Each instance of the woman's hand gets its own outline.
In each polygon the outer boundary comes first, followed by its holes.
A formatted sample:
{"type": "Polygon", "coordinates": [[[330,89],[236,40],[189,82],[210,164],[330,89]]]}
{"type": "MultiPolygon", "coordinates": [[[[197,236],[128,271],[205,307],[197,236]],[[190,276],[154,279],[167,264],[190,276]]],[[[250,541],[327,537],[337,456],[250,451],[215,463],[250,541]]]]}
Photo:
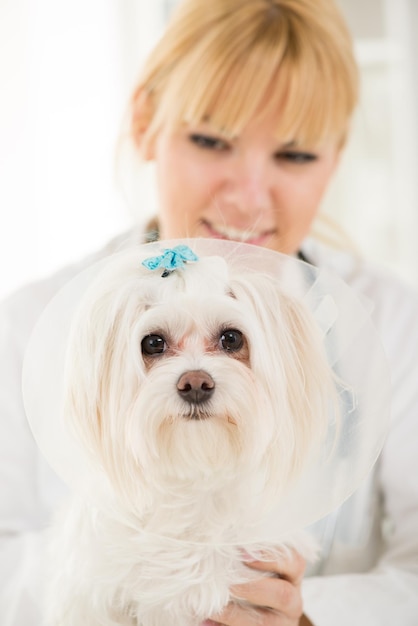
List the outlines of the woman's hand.
{"type": "Polygon", "coordinates": [[[301,586],[306,564],[304,559],[297,552],[292,552],[289,556],[273,561],[256,561],[246,562],[247,566],[260,571],[272,573],[270,577],[263,577],[247,583],[234,586],[231,590],[233,596],[247,602],[250,606],[246,607],[232,602],[219,614],[204,622],[203,626],[217,626],[221,624],[225,626],[312,626],[310,622],[303,614],[301,586]]]}

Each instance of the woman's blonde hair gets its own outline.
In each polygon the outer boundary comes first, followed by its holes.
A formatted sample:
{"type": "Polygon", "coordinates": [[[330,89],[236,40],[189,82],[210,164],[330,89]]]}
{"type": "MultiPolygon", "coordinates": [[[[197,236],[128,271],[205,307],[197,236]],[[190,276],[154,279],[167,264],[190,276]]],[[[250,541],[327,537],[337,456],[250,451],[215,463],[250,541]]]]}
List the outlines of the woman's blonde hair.
{"type": "Polygon", "coordinates": [[[350,118],[357,101],[358,77],[351,39],[343,19],[333,0],[182,0],[161,39],[149,56],[132,99],[131,130],[137,143],[155,137],[162,126],[168,124],[174,128],[184,124],[199,124],[205,121],[224,134],[231,137],[239,133],[249,121],[271,111],[277,112],[277,127],[272,130],[281,140],[313,145],[330,140],[344,143],[350,118]]]}

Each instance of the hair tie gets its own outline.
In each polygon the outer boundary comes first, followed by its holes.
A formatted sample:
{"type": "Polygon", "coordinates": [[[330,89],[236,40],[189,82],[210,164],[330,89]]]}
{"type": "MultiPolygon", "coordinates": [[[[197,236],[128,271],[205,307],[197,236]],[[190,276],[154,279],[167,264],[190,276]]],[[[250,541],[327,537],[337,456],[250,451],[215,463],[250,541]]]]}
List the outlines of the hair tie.
{"type": "Polygon", "coordinates": [[[142,261],[142,265],[150,270],[163,269],[162,277],[166,277],[178,268],[183,269],[186,263],[191,261],[194,262],[198,261],[199,259],[189,247],[185,245],[178,245],[178,246],[164,250],[162,255],[148,258],[142,261]]]}

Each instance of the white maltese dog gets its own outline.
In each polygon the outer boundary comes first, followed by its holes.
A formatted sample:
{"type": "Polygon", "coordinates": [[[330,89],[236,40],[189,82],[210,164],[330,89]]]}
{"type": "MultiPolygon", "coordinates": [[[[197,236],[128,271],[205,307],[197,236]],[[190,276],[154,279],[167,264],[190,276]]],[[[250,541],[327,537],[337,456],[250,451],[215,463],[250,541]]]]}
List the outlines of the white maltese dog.
{"type": "Polygon", "coordinates": [[[268,551],[295,548],[309,559],[313,557],[313,542],[300,532],[284,537],[280,546],[263,543],[262,521],[287,488],[299,476],[326,433],[334,382],[323,350],[322,339],[310,312],[279,288],[277,279],[255,272],[239,272],[220,257],[203,257],[195,262],[190,250],[181,246],[171,252],[193,261],[173,270],[152,269],[163,257],[146,261],[143,267],[136,251],[117,254],[88,290],[72,332],[67,362],[65,416],[94,468],[82,489],[58,517],[51,548],[54,572],[48,595],[47,624],[53,626],[196,626],[234,600],[229,587],[253,578],[255,573],[241,562],[250,555],[260,559],[268,551]]]}

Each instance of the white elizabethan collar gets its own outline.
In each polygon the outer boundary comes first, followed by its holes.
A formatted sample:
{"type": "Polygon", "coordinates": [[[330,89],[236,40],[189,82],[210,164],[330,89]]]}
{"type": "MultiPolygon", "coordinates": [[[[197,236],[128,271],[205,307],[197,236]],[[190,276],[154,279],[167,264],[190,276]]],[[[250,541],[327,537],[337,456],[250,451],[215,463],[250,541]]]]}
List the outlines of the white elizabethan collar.
{"type": "MultiPolygon", "coordinates": [[[[266,537],[273,539],[280,533],[313,523],[337,507],[354,492],[371,469],[381,451],[388,428],[390,381],[385,355],[369,315],[353,291],[335,274],[325,269],[319,269],[292,257],[251,245],[210,239],[193,239],[150,243],[137,246],[138,264],[144,259],[161,254],[163,249],[186,243],[198,256],[222,256],[228,264],[243,272],[258,271],[276,278],[281,289],[303,301],[312,312],[321,330],[329,363],[346,385],[341,402],[343,415],[341,428],[335,441],[335,429],[330,419],[329,437],[313,467],[309,467],[290,494],[272,512],[265,524],[266,537]]],[[[29,422],[39,447],[52,467],[63,480],[73,488],[81,485],[88,469],[88,462],[81,449],[66,429],[62,419],[63,377],[66,348],[72,320],[84,292],[109,261],[104,259],[84,271],[67,284],[48,305],[36,326],[29,343],[24,363],[23,380],[24,403],[29,422]]]]}

